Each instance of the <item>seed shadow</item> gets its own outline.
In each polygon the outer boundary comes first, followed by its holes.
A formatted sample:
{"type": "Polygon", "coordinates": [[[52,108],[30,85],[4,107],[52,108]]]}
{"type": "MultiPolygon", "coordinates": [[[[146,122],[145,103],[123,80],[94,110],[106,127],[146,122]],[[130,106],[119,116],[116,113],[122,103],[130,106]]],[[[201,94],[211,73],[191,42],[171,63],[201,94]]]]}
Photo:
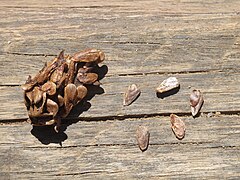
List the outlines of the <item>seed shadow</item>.
{"type": "Polygon", "coordinates": [[[157,97],[163,99],[170,96],[175,94],[178,93],[179,89],[180,91],[180,86],[178,86],[178,87],[166,92],[162,93],[157,92],[156,95],[157,97]]]}
{"type": "MultiPolygon", "coordinates": [[[[59,132],[55,132],[54,125],[46,126],[32,126],[31,134],[37,138],[42,144],[47,145],[51,143],[55,143],[60,145],[61,146],[62,146],[62,142],[66,140],[68,137],[66,133],[65,132],[69,126],[73,124],[78,122],[80,120],[79,117],[83,112],[88,111],[91,107],[90,99],[91,100],[96,95],[104,94],[105,92],[103,88],[102,89],[101,84],[99,85],[85,85],[88,90],[86,97],[79,103],[75,106],[73,108],[67,117],[61,120],[61,126],[59,130],[59,132]]],[[[100,80],[104,78],[108,71],[108,66],[104,65],[100,67],[98,65],[94,67],[94,72],[98,74],[98,80],[100,80]]]]}
{"type": "Polygon", "coordinates": [[[69,137],[62,131],[58,133],[54,130],[54,126],[33,126],[32,131],[31,129],[31,134],[37,138],[42,144],[47,145],[51,143],[55,143],[60,145],[61,146],[62,146],[62,142],[66,140],[69,137]]]}

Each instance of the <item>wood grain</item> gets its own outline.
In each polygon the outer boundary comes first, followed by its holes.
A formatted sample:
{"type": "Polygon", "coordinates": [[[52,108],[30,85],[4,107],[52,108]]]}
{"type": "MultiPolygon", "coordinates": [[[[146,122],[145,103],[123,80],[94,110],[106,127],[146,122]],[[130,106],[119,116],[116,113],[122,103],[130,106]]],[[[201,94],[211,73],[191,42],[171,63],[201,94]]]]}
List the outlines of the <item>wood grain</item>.
{"type": "Polygon", "coordinates": [[[79,122],[68,127],[66,131],[67,139],[63,139],[63,148],[56,144],[57,136],[55,139],[48,137],[46,132],[42,129],[32,129],[30,125],[25,123],[1,126],[0,136],[5,138],[0,139],[1,149],[1,159],[7,159],[8,163],[1,162],[1,173],[6,173],[9,177],[28,178],[35,178],[40,176],[44,178],[54,178],[58,179],[69,178],[90,178],[92,177],[109,179],[114,178],[120,179],[124,177],[133,179],[144,178],[196,178],[200,176],[203,178],[217,178],[221,176],[225,178],[238,178],[240,171],[239,172],[240,163],[239,158],[240,144],[238,140],[239,136],[240,128],[238,121],[239,116],[217,116],[209,118],[205,117],[200,117],[196,119],[186,116],[180,117],[185,121],[187,128],[185,137],[182,141],[177,140],[171,130],[169,117],[164,117],[160,116],[155,118],[127,119],[120,121],[116,120],[110,121],[103,121],[79,122]],[[144,125],[148,127],[150,132],[150,144],[148,150],[143,153],[139,150],[136,140],[136,128],[140,125],[144,125]],[[42,142],[50,145],[43,145],[33,135],[37,136],[42,142]],[[15,163],[16,161],[22,165],[20,167],[15,163]]]}
{"type": "MultiPolygon", "coordinates": [[[[180,85],[179,91],[174,92],[175,94],[163,98],[157,96],[155,89],[162,81],[168,77],[167,75],[156,75],[124,76],[113,76],[102,79],[102,86],[99,88],[89,89],[89,99],[83,104],[81,104],[73,110],[72,116],[76,118],[80,117],[93,118],[115,117],[134,116],[141,116],[159,114],[166,114],[175,113],[186,114],[190,113],[189,97],[192,89],[200,89],[203,93],[205,102],[201,111],[204,112],[214,112],[218,111],[224,113],[239,113],[240,105],[240,93],[239,88],[235,85],[240,83],[240,73],[196,73],[194,74],[173,74],[179,79],[180,85]],[[123,105],[123,94],[131,83],[135,83],[138,85],[142,92],[139,98],[132,105],[125,107],[123,105]]],[[[23,101],[23,92],[19,86],[13,87],[4,87],[0,87],[0,97],[2,100],[0,107],[0,120],[15,119],[20,119],[27,118],[27,113],[23,101]]]]}
{"type": "Polygon", "coordinates": [[[0,5],[0,135],[0,179],[240,179],[240,143],[239,139],[240,127],[239,121],[240,107],[239,91],[240,69],[240,0],[209,0],[163,0],[119,1],[109,0],[105,1],[69,0],[64,1],[44,0],[15,0],[11,1],[1,0],[0,5]],[[101,88],[91,90],[87,101],[76,108],[68,118],[63,120],[63,132],[58,134],[53,131],[53,127],[33,127],[26,122],[27,113],[23,103],[22,91],[20,85],[24,83],[28,75],[35,75],[42,67],[45,62],[49,61],[63,49],[68,55],[89,47],[102,49],[106,54],[106,61],[101,65],[109,71],[102,80],[101,88]],[[162,99],[156,95],[155,88],[165,79],[170,76],[174,76],[179,79],[181,86],[178,92],[162,99]],[[190,91],[195,88],[199,89],[203,92],[205,101],[200,116],[195,119],[190,116],[189,97],[190,91]],[[176,113],[185,121],[187,128],[185,137],[182,141],[177,140],[171,130],[169,117],[169,113],[176,113]],[[143,153],[138,149],[135,132],[138,125],[148,126],[150,133],[150,144],[148,150],[143,153]],[[122,107],[122,96],[128,86],[133,83],[138,84],[142,91],[141,96],[129,107],[122,107]]]}
{"type": "Polygon", "coordinates": [[[149,3],[144,1],[136,3],[124,2],[122,6],[116,4],[111,6],[115,2],[107,2],[106,7],[97,5],[92,8],[90,3],[85,2],[72,5],[71,1],[59,10],[60,3],[53,4],[49,2],[45,4],[47,8],[36,2],[21,7],[21,3],[15,3],[15,6],[11,5],[7,6],[3,1],[2,3],[0,15],[2,17],[0,30],[1,34],[1,60],[2,65],[0,70],[1,84],[16,84],[23,83],[29,74],[34,74],[42,67],[44,62],[51,60],[52,57],[43,57],[47,55],[53,56],[56,55],[63,49],[70,54],[82,49],[89,47],[94,47],[102,49],[106,54],[107,57],[106,64],[109,68],[109,75],[120,74],[152,73],[157,72],[163,73],[180,72],[211,71],[234,70],[239,69],[239,63],[235,63],[239,56],[239,45],[240,41],[239,36],[239,23],[240,17],[238,13],[239,8],[237,0],[233,3],[225,2],[224,6],[219,3],[209,3],[205,6],[206,2],[186,1],[178,2],[164,1],[149,3]],[[5,66],[13,70],[5,75],[5,66]],[[140,8],[144,3],[148,10],[140,8]],[[88,4],[89,8],[83,5],[88,4]],[[140,31],[138,27],[143,27],[140,31]],[[76,8],[67,8],[72,6],[76,8]]]}

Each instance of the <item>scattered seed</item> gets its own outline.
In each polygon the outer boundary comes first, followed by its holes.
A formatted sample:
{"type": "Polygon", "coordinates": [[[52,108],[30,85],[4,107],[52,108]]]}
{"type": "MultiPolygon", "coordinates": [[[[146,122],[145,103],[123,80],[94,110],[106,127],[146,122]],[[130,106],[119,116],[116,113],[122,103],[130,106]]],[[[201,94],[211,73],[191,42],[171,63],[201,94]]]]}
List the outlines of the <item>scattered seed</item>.
{"type": "Polygon", "coordinates": [[[201,108],[203,104],[204,100],[203,101],[203,96],[200,90],[196,90],[194,89],[190,95],[190,103],[192,116],[195,117],[197,115],[201,108]]]}
{"type": "Polygon", "coordinates": [[[137,129],[136,134],[136,136],[138,144],[139,147],[142,152],[147,150],[149,143],[150,134],[147,127],[143,126],[139,126],[137,129]]]}
{"type": "Polygon", "coordinates": [[[141,92],[140,89],[139,90],[136,84],[133,84],[129,86],[125,94],[124,93],[123,105],[126,106],[127,106],[133,103],[139,96],[141,92]]]}
{"type": "Polygon", "coordinates": [[[177,139],[178,138],[180,140],[184,138],[185,134],[185,125],[184,121],[181,120],[177,115],[173,114],[171,114],[170,117],[172,131],[173,131],[177,139]]]}
{"type": "Polygon", "coordinates": [[[159,93],[163,93],[179,87],[180,85],[176,77],[170,77],[166,79],[159,85],[160,86],[156,88],[156,91],[159,93]]]}

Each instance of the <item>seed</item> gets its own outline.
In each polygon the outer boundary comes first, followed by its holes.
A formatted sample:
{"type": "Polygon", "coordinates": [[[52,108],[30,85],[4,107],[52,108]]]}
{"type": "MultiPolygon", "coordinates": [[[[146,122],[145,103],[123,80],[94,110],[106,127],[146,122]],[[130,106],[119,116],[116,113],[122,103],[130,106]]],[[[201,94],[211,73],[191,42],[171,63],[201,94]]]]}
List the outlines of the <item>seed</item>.
{"type": "Polygon", "coordinates": [[[48,81],[46,83],[42,85],[41,89],[42,91],[47,92],[48,95],[52,95],[56,94],[56,84],[54,82],[48,81]]]}
{"type": "Polygon", "coordinates": [[[127,106],[133,103],[139,96],[141,92],[140,89],[139,90],[136,84],[133,84],[129,86],[125,94],[124,93],[123,105],[126,106],[127,106]]]}
{"type": "Polygon", "coordinates": [[[195,117],[197,115],[201,108],[203,104],[204,100],[203,101],[203,96],[200,90],[196,90],[194,89],[190,95],[190,103],[192,116],[195,117]]]}
{"type": "Polygon", "coordinates": [[[143,126],[139,126],[137,129],[136,134],[136,136],[138,144],[139,147],[142,152],[147,150],[149,143],[150,134],[147,127],[143,126]]]}
{"type": "Polygon", "coordinates": [[[170,77],[166,79],[159,85],[160,86],[156,88],[156,91],[159,93],[163,93],[179,87],[180,85],[176,77],[170,77]]]}
{"type": "Polygon", "coordinates": [[[177,139],[178,138],[180,140],[184,138],[185,134],[185,125],[184,121],[181,120],[177,115],[173,114],[171,114],[170,117],[172,131],[173,131],[177,139]]]}
{"type": "Polygon", "coordinates": [[[87,73],[81,74],[83,73],[78,73],[77,75],[77,79],[80,80],[78,81],[84,84],[92,84],[97,81],[98,77],[98,74],[94,73],[87,73]]]}

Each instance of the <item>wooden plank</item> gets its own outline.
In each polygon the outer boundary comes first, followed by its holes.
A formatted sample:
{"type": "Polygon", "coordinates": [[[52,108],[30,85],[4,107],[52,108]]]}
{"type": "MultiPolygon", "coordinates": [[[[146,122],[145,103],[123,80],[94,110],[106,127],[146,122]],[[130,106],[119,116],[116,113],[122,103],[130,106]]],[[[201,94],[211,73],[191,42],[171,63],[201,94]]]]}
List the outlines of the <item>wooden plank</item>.
{"type": "MultiPolygon", "coordinates": [[[[229,69],[238,70],[240,64],[235,62],[239,57],[239,45],[240,41],[239,34],[239,17],[236,12],[239,6],[237,1],[222,2],[221,5],[213,3],[209,3],[204,12],[201,10],[203,2],[189,1],[176,3],[168,2],[162,2],[148,3],[147,11],[142,5],[145,1],[139,3],[125,2],[123,6],[105,6],[99,7],[97,4],[94,8],[85,7],[84,4],[94,5],[86,2],[81,3],[82,8],[62,8],[60,12],[58,7],[53,7],[62,3],[56,4],[46,3],[52,8],[34,8],[35,5],[39,6],[38,2],[29,3],[29,7],[21,8],[21,4],[17,0],[14,4],[7,6],[3,1],[0,7],[1,24],[0,31],[1,35],[0,78],[1,85],[10,84],[20,84],[24,82],[28,74],[35,74],[42,66],[45,61],[52,59],[43,55],[55,55],[62,49],[66,49],[67,53],[73,53],[81,49],[89,47],[94,47],[99,48],[106,52],[107,58],[106,64],[109,68],[109,75],[117,74],[160,73],[183,72],[209,71],[214,70],[220,71],[229,69]],[[141,27],[144,23],[144,29],[140,31],[137,27],[141,27]],[[158,7],[165,7],[157,12],[158,7]],[[134,8],[128,9],[127,7],[137,6],[134,8]],[[64,16],[67,20],[58,18],[64,16]],[[139,9],[136,7],[143,7],[139,9]]],[[[67,1],[64,6],[72,6],[72,2],[67,1]]],[[[114,1],[108,3],[114,5],[114,1]]]]}
{"type": "Polygon", "coordinates": [[[209,118],[201,117],[194,119],[192,117],[184,116],[180,117],[185,121],[187,128],[185,137],[182,141],[177,140],[171,131],[169,117],[157,116],[159,117],[126,119],[122,121],[93,121],[89,122],[83,121],[70,125],[65,132],[67,139],[63,139],[63,149],[56,144],[60,138],[47,133],[42,129],[32,129],[30,125],[25,123],[15,124],[5,124],[0,126],[0,133],[1,137],[0,142],[1,147],[0,152],[0,171],[5,177],[25,179],[41,177],[48,179],[64,179],[62,178],[87,179],[93,177],[110,179],[114,178],[119,179],[125,178],[129,179],[150,178],[196,178],[201,176],[203,178],[216,178],[220,177],[229,178],[236,178],[240,176],[240,158],[239,154],[240,150],[240,145],[239,138],[240,128],[239,124],[236,120],[240,116],[225,116],[222,115],[209,118]],[[148,126],[150,133],[150,144],[148,150],[142,153],[137,146],[135,136],[135,132],[138,125],[143,125],[148,126]],[[37,136],[42,142],[49,145],[41,144],[33,135],[37,136]]]}
{"type": "MultiPolygon", "coordinates": [[[[204,112],[214,112],[218,111],[224,113],[239,113],[240,107],[240,93],[238,85],[240,82],[240,73],[209,73],[174,74],[179,80],[181,88],[177,93],[162,99],[157,97],[155,89],[161,82],[170,75],[157,74],[133,76],[112,76],[102,79],[102,88],[92,89],[88,101],[74,110],[71,117],[77,117],[80,113],[80,117],[93,118],[117,117],[134,116],[141,116],[155,114],[167,114],[171,113],[190,114],[189,95],[192,89],[196,88],[201,90],[204,95],[205,102],[201,111],[204,112]],[[142,92],[141,96],[130,106],[126,107],[122,107],[123,95],[127,88],[131,83],[136,83],[140,88],[142,92]]],[[[4,86],[0,88],[0,101],[2,102],[0,106],[0,120],[13,119],[20,119],[27,118],[23,100],[23,92],[19,86],[13,87],[8,87],[4,86]]]]}
{"type": "Polygon", "coordinates": [[[145,1],[91,1],[83,0],[78,2],[71,0],[61,1],[45,0],[41,1],[15,0],[11,1],[1,0],[0,5],[0,134],[0,179],[137,179],[240,179],[240,143],[239,139],[240,129],[239,123],[240,103],[239,85],[240,31],[240,0],[219,1],[188,0],[174,1],[165,0],[157,1],[153,0],[145,1]],[[22,91],[18,85],[23,84],[29,74],[34,75],[43,65],[47,61],[53,58],[62,48],[69,54],[88,47],[93,47],[101,49],[106,53],[107,59],[104,63],[108,68],[108,73],[102,81],[102,89],[95,89],[95,94],[85,105],[75,110],[71,117],[63,121],[66,131],[56,134],[51,127],[33,127],[26,123],[26,112],[23,102],[22,91]],[[161,99],[156,96],[155,89],[160,82],[170,76],[175,76],[179,79],[181,86],[180,90],[176,94],[161,99]],[[191,118],[188,99],[190,90],[194,88],[200,89],[204,94],[205,102],[200,117],[191,118]],[[176,139],[170,128],[169,113],[177,113],[186,123],[187,128],[185,138],[180,141],[176,139]],[[149,149],[143,153],[138,149],[135,137],[135,132],[138,125],[147,125],[151,133],[149,149]],[[136,83],[140,86],[142,93],[138,100],[128,107],[122,107],[122,95],[130,83],[136,83]],[[220,116],[213,113],[220,112],[220,116]]]}
{"type": "MultiPolygon", "coordinates": [[[[204,42],[198,42],[203,44],[199,49],[190,49],[188,53],[181,49],[186,45],[181,45],[177,47],[179,45],[173,45],[173,47],[165,49],[166,45],[159,47],[156,45],[148,45],[150,46],[134,44],[115,45],[114,50],[111,50],[111,44],[104,44],[92,45],[89,47],[97,47],[104,50],[108,59],[103,64],[107,65],[108,69],[108,73],[107,76],[117,75],[137,74],[168,73],[184,73],[218,71],[239,71],[239,63],[236,63],[240,56],[240,48],[239,50],[240,37],[235,41],[232,39],[226,39],[229,41],[229,45],[224,45],[223,49],[218,47],[219,42],[215,39],[210,42],[209,46],[215,44],[216,46],[210,49],[204,42]],[[140,52],[136,52],[135,49],[141,49],[140,52]],[[204,54],[200,52],[205,52],[204,54]]],[[[53,57],[19,55],[7,54],[0,56],[1,61],[0,72],[2,76],[0,75],[1,85],[9,85],[23,84],[29,74],[34,75],[43,67],[44,63],[53,59],[53,57]]],[[[189,44],[188,48],[190,48],[194,45],[189,44]]],[[[221,41],[225,41],[223,38],[221,41]]],[[[42,46],[46,48],[46,45],[42,46]]],[[[76,47],[80,47],[77,44],[76,47]]],[[[35,48],[39,50],[39,47],[35,48]]]]}

